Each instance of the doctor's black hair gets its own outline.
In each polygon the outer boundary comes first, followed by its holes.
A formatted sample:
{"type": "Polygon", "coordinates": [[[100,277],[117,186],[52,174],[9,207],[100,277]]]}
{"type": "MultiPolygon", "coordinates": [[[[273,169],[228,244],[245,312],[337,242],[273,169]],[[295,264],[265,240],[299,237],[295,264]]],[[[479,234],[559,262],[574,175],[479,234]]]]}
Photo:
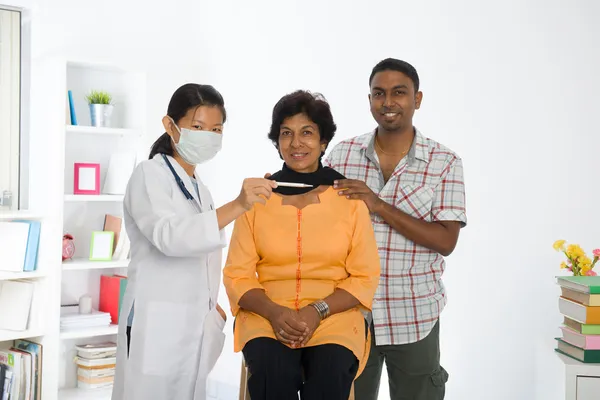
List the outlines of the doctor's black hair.
{"type": "MultiPolygon", "coordinates": [[[[322,94],[303,90],[298,90],[282,97],[275,105],[272,114],[272,121],[268,137],[279,152],[279,139],[281,126],[284,120],[299,114],[304,114],[318,126],[321,143],[328,145],[334,137],[337,127],[334,121],[330,107],[322,94]]],[[[321,158],[325,155],[323,151],[321,158]]]]}
{"type": "MultiPolygon", "coordinates": [[[[222,95],[211,85],[203,85],[192,83],[187,83],[178,88],[173,94],[168,106],[167,115],[173,119],[177,123],[183,118],[190,109],[202,106],[210,106],[219,108],[223,116],[223,124],[226,120],[226,112],[222,95]]],[[[152,159],[157,154],[174,155],[174,147],[170,136],[165,132],[152,144],[148,159],[152,159]]]]}

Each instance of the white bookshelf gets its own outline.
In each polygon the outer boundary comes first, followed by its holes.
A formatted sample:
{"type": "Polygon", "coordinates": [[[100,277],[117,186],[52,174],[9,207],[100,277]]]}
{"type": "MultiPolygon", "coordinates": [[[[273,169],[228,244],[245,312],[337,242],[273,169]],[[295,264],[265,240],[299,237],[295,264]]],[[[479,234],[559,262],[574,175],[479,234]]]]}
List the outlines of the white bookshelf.
{"type": "Polygon", "coordinates": [[[66,132],[73,135],[93,135],[112,136],[116,135],[121,136],[140,136],[142,132],[137,129],[116,128],[108,127],[95,127],[91,126],[71,125],[66,125],[66,132]]]}
{"type": "Polygon", "coordinates": [[[74,270],[83,270],[106,269],[123,268],[127,268],[130,261],[129,259],[124,260],[106,261],[91,261],[85,258],[80,258],[78,259],[73,259],[64,261],[62,265],[63,267],[63,271],[74,270]]]}
{"type": "MultiPolygon", "coordinates": [[[[126,275],[129,259],[98,262],[89,260],[91,232],[103,230],[105,214],[123,217],[123,194],[104,194],[103,189],[111,154],[119,152],[134,153],[139,161],[144,153],[140,147],[140,138],[144,131],[146,94],[144,73],[119,67],[88,62],[66,62],[65,103],[67,90],[72,91],[78,125],[71,125],[68,117],[62,128],[64,133],[64,169],[62,178],[64,191],[62,201],[62,230],[74,236],[75,252],[73,259],[63,261],[61,265],[60,305],[76,304],[82,295],[91,295],[93,309],[98,310],[100,281],[102,275],[126,275]],[[112,94],[114,106],[111,127],[90,127],[89,109],[84,97],[91,89],[104,90],[112,94]],[[73,195],[74,163],[100,163],[101,195],[73,195]]],[[[76,367],[73,361],[76,345],[111,341],[116,342],[117,326],[111,325],[106,327],[64,331],[58,333],[59,349],[59,366],[56,398],[61,400],[110,399],[111,390],[85,390],[76,388],[76,367]]]]}
{"type": "Polygon", "coordinates": [[[122,202],[124,195],[85,195],[65,194],[64,198],[65,202],[122,202]]]}
{"type": "Polygon", "coordinates": [[[144,72],[90,62],[70,62],[55,53],[35,58],[31,65],[31,81],[26,112],[31,116],[29,125],[23,133],[30,144],[23,155],[27,163],[28,186],[23,199],[28,206],[28,210],[0,210],[0,222],[21,219],[41,221],[41,229],[36,271],[15,273],[0,271],[0,283],[11,280],[26,279],[35,281],[36,285],[31,311],[32,322],[25,331],[0,330],[0,345],[11,345],[15,339],[28,339],[43,345],[42,366],[42,399],[47,400],[110,400],[111,389],[83,390],[76,388],[76,366],[73,361],[77,345],[110,341],[116,341],[117,326],[60,332],[60,305],[76,304],[83,293],[92,296],[93,309],[98,309],[100,277],[104,274],[126,275],[129,260],[117,260],[106,262],[89,262],[89,245],[92,230],[103,230],[105,214],[123,216],[123,195],[103,194],[96,196],[73,195],[73,163],[78,162],[100,163],[101,186],[105,180],[111,153],[123,151],[134,152],[140,160],[147,156],[147,149],[139,147],[145,128],[147,99],[144,72]],[[84,97],[91,88],[112,92],[115,106],[111,128],[96,128],[90,126],[89,110],[84,97]],[[74,236],[76,252],[72,260],[62,261],[62,235],[68,232],[74,236]],[[73,90],[78,126],[69,126],[67,90],[73,90]]]}
{"type": "Polygon", "coordinates": [[[43,329],[29,329],[24,331],[16,331],[0,330],[0,342],[6,342],[13,341],[19,339],[27,339],[38,338],[44,335],[43,329]]]}
{"type": "Polygon", "coordinates": [[[20,272],[16,273],[17,272],[0,271],[0,281],[12,280],[29,279],[34,279],[41,278],[47,276],[47,272],[45,271],[20,272]]]}
{"type": "Polygon", "coordinates": [[[0,210],[0,221],[12,220],[16,219],[37,220],[41,220],[44,218],[40,215],[26,210],[22,211],[8,211],[0,210]]]}
{"type": "Polygon", "coordinates": [[[100,389],[96,390],[76,389],[64,389],[60,390],[58,398],[61,400],[110,400],[112,392],[112,389],[100,389]]]}
{"type": "Polygon", "coordinates": [[[94,328],[74,330],[70,330],[65,332],[61,332],[60,336],[62,340],[73,339],[92,338],[102,336],[116,335],[118,331],[118,325],[112,323],[110,326],[99,328],[94,328]]]}

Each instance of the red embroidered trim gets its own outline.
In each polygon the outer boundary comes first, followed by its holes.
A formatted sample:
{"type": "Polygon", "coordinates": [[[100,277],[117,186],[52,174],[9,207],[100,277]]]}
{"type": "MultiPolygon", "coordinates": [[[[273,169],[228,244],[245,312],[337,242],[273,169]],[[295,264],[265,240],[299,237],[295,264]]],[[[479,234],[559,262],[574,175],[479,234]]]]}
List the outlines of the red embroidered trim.
{"type": "Polygon", "coordinates": [[[299,311],[299,296],[301,289],[301,275],[302,253],[302,242],[301,229],[302,211],[298,209],[297,216],[297,250],[298,264],[296,274],[296,293],[295,306],[297,311],[299,311]]]}

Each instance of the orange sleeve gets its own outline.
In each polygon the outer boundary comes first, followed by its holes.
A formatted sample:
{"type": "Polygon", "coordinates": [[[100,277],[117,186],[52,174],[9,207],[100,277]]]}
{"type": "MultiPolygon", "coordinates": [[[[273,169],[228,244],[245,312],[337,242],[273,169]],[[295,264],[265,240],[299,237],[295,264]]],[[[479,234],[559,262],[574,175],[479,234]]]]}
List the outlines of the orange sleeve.
{"type": "Polygon", "coordinates": [[[354,229],[352,240],[351,248],[346,260],[346,267],[349,277],[342,281],[337,287],[345,290],[354,296],[366,309],[371,310],[373,300],[379,281],[381,267],[377,244],[369,212],[366,204],[362,201],[356,201],[354,213],[354,229]]]}
{"type": "Polygon", "coordinates": [[[227,258],[223,273],[223,281],[229,300],[232,313],[235,317],[240,310],[239,301],[244,294],[252,289],[264,289],[257,279],[256,266],[259,259],[255,244],[253,231],[250,220],[253,220],[253,211],[249,211],[240,217],[235,221],[227,258]]]}

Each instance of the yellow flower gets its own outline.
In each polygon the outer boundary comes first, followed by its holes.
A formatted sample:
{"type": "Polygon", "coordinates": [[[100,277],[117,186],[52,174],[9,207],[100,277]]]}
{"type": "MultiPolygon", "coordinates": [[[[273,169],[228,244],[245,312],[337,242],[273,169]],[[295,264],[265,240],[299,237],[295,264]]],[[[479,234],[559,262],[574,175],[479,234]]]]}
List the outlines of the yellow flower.
{"type": "Polygon", "coordinates": [[[581,247],[579,245],[575,244],[571,244],[567,246],[567,248],[566,252],[568,257],[572,259],[578,258],[585,255],[585,253],[581,247]]]}
{"type": "Polygon", "coordinates": [[[592,261],[590,258],[585,255],[578,257],[578,265],[580,265],[583,269],[584,267],[589,269],[591,267],[592,261]]]}
{"type": "Polygon", "coordinates": [[[585,276],[590,269],[589,266],[582,266],[580,270],[580,272],[581,276],[585,276]]]}
{"type": "Polygon", "coordinates": [[[554,242],[553,247],[556,251],[564,251],[564,244],[567,242],[564,240],[558,240],[554,242]]]}
{"type": "Polygon", "coordinates": [[[561,269],[565,269],[567,266],[566,262],[562,261],[564,262],[561,262],[560,267],[561,269]]]}

